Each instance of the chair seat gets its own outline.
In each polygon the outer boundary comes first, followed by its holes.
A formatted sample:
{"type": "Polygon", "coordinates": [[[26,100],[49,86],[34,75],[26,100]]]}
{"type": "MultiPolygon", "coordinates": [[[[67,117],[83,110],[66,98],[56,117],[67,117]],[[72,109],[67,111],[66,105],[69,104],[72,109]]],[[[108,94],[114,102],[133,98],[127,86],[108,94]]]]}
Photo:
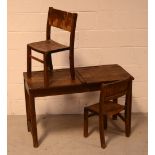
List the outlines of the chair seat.
{"type": "Polygon", "coordinates": [[[46,40],[44,41],[34,42],[27,45],[31,48],[31,49],[39,52],[44,54],[45,53],[53,53],[66,50],[69,50],[69,46],[66,46],[56,42],[52,40],[46,40]]]}
{"type": "MultiPolygon", "coordinates": [[[[109,102],[105,102],[102,107],[103,109],[103,114],[106,115],[113,116],[111,115],[117,114],[123,110],[124,110],[124,107],[126,107],[117,103],[111,102],[113,101],[107,101],[109,102]]],[[[94,104],[87,107],[86,108],[91,111],[97,113],[99,113],[99,103],[95,104],[94,104]]]]}

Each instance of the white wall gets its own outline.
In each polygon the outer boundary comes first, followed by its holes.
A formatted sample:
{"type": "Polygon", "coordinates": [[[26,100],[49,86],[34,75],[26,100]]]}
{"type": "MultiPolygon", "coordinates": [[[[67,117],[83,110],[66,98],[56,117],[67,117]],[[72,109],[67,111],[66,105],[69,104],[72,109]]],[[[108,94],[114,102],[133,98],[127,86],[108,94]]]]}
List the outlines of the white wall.
{"type": "MultiPolygon", "coordinates": [[[[68,11],[77,12],[78,14],[75,45],[75,66],[84,66],[108,64],[119,64],[135,77],[133,85],[133,112],[148,112],[147,105],[147,0],[8,0],[8,114],[12,114],[16,115],[21,114],[25,114],[25,103],[24,98],[23,77],[22,73],[26,70],[26,44],[32,42],[43,40],[45,39],[46,22],[47,18],[48,7],[52,6],[56,8],[68,11]]],[[[48,113],[52,114],[69,113],[82,113],[85,105],[94,103],[94,102],[98,101],[98,92],[89,93],[55,96],[51,97],[37,98],[36,103],[37,114],[44,114],[48,113]]],[[[54,55],[54,68],[60,68],[68,66],[67,54],[58,53],[54,55]]],[[[68,37],[66,33],[56,30],[53,35],[55,39],[60,40],[65,44],[68,37]]],[[[43,67],[37,62],[33,62],[33,70],[41,69],[43,67]]]]}

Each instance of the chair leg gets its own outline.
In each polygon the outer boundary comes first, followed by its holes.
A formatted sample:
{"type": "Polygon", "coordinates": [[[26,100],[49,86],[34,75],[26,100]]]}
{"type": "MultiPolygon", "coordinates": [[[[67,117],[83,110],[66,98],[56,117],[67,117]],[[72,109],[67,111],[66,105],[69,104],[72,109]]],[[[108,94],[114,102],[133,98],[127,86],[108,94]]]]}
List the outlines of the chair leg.
{"type": "Polygon", "coordinates": [[[52,59],[52,55],[50,53],[47,57],[49,58],[47,58],[48,64],[48,70],[53,71],[52,59]]]}
{"type": "Polygon", "coordinates": [[[38,147],[38,141],[37,130],[36,117],[35,106],[35,102],[34,98],[30,93],[29,98],[29,105],[30,109],[31,121],[31,130],[33,141],[33,145],[34,147],[38,147]]]}
{"type": "Polygon", "coordinates": [[[27,75],[30,79],[31,75],[31,67],[32,69],[31,65],[32,66],[31,53],[31,49],[28,45],[27,48],[27,75]]]}
{"type": "Polygon", "coordinates": [[[103,118],[104,116],[99,115],[99,127],[100,137],[101,147],[104,148],[106,147],[104,133],[104,119],[103,118]]]}
{"type": "Polygon", "coordinates": [[[70,53],[69,57],[70,65],[70,69],[71,79],[74,80],[75,80],[75,75],[74,62],[74,50],[71,50],[70,53]]]}
{"type": "Polygon", "coordinates": [[[88,109],[84,108],[84,137],[88,137],[88,109]]]}
{"type": "MultiPolygon", "coordinates": [[[[112,118],[113,120],[117,120],[117,114],[115,115],[113,115],[112,118]]],[[[116,103],[118,103],[118,99],[114,99],[113,101],[114,105],[116,103]]]]}
{"type": "Polygon", "coordinates": [[[47,87],[49,83],[48,72],[48,55],[46,54],[44,54],[44,86],[47,87]]]}
{"type": "Polygon", "coordinates": [[[29,97],[27,91],[25,87],[25,79],[24,81],[24,85],[25,97],[26,109],[27,123],[27,128],[29,133],[31,129],[31,125],[30,127],[31,123],[30,113],[29,102],[29,97]]]}

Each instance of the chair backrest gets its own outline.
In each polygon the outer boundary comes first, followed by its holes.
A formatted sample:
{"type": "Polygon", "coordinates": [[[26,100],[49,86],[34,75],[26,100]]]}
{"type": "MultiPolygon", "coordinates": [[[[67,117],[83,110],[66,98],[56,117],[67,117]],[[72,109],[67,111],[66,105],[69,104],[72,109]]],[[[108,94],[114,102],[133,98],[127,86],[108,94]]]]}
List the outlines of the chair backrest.
{"type": "Polygon", "coordinates": [[[127,95],[127,93],[129,90],[130,83],[129,82],[131,81],[130,77],[129,79],[118,81],[112,83],[106,84],[102,84],[101,86],[100,99],[100,103],[105,102],[103,101],[113,100],[125,95],[127,95]]]}
{"type": "Polygon", "coordinates": [[[74,41],[75,29],[76,27],[77,13],[72,13],[56,9],[52,8],[54,7],[49,7],[48,15],[47,24],[46,35],[46,39],[48,40],[50,39],[51,27],[51,26],[62,29],[66,31],[71,32],[70,39],[70,40],[73,39],[74,41]]]}

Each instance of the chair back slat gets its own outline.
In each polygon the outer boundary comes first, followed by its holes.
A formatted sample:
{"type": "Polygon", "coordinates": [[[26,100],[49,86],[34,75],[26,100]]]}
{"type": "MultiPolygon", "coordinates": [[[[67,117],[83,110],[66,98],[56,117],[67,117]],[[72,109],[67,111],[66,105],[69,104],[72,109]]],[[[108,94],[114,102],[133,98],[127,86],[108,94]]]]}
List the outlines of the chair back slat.
{"type": "Polygon", "coordinates": [[[127,93],[129,86],[130,79],[126,79],[126,80],[117,81],[109,84],[102,84],[101,87],[100,100],[101,102],[111,100],[116,99],[127,94],[127,93]]]}
{"type": "Polygon", "coordinates": [[[77,23],[73,21],[76,20],[77,16],[77,14],[76,13],[72,13],[59,10],[55,9],[51,7],[49,7],[48,20],[48,22],[47,22],[49,26],[53,26],[57,28],[58,28],[71,32],[73,28],[71,28],[75,26],[74,23],[77,23]]]}

